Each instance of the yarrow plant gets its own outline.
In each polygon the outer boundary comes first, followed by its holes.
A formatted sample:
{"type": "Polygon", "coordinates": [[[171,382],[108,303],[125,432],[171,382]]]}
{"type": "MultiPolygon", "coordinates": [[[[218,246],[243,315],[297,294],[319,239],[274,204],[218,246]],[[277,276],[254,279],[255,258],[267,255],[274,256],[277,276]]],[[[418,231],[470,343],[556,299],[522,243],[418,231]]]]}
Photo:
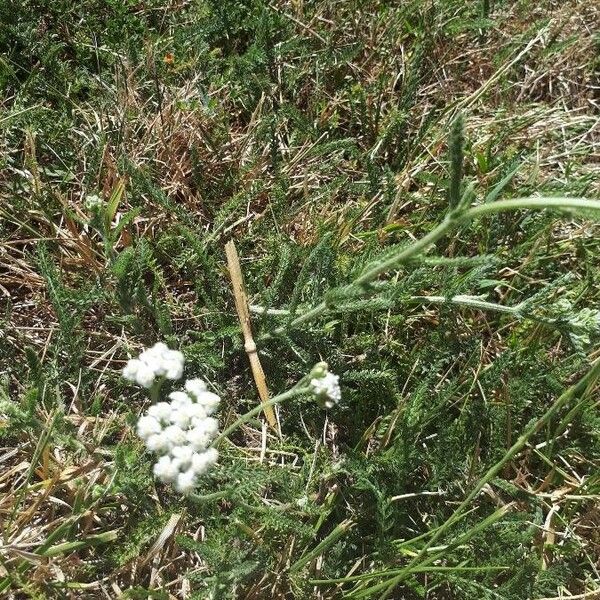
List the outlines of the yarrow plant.
{"type": "MultiPolygon", "coordinates": [[[[177,491],[186,495],[192,493],[198,484],[198,478],[216,464],[219,454],[216,446],[220,440],[266,407],[263,403],[241,417],[219,436],[219,421],[211,416],[218,408],[220,397],[207,389],[207,385],[203,380],[196,378],[185,381],[184,390],[170,392],[168,401],[160,401],[150,406],[137,423],[136,432],[149,451],[159,455],[153,469],[156,478],[165,483],[173,484],[177,491]]],[[[151,388],[153,400],[158,398],[164,379],[178,380],[183,374],[184,358],[181,352],[169,349],[164,343],[159,342],[141,353],[138,358],[129,360],[123,371],[124,378],[145,388],[151,388]]],[[[267,401],[270,406],[301,394],[310,393],[320,406],[329,409],[339,403],[341,396],[338,376],[329,372],[327,363],[321,361],[292,389],[267,401]],[[308,379],[310,383],[302,385],[308,379]]]]}
{"type": "MultiPolygon", "coordinates": [[[[137,423],[136,431],[148,450],[159,456],[153,470],[155,475],[163,483],[172,483],[176,490],[184,494],[190,494],[198,484],[197,479],[214,465],[218,458],[218,451],[210,446],[219,429],[218,420],[210,416],[217,410],[221,397],[208,390],[205,382],[198,378],[185,381],[184,390],[170,392],[168,401],[161,401],[151,405],[137,423]]],[[[178,380],[183,376],[184,358],[181,352],[169,349],[164,343],[159,342],[141,353],[138,358],[129,360],[123,371],[124,378],[146,388],[152,388],[152,398],[158,398],[163,379],[178,380]]]]}

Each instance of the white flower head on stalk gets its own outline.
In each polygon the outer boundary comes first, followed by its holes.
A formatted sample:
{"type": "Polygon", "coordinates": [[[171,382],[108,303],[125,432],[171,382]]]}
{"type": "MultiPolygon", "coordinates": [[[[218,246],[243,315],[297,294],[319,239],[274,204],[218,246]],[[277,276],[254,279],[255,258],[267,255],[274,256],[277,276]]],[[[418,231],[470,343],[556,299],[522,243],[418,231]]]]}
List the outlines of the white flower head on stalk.
{"type": "Polygon", "coordinates": [[[310,374],[310,388],[316,400],[321,407],[329,409],[338,404],[341,399],[341,390],[339,384],[339,376],[329,372],[327,363],[321,362],[314,367],[310,374]]]}
{"type": "Polygon", "coordinates": [[[220,400],[219,396],[207,390],[206,384],[202,380],[194,379],[186,382],[185,387],[186,391],[176,391],[169,394],[169,402],[159,402],[149,407],[145,414],[139,419],[136,430],[138,435],[144,442],[148,450],[160,455],[153,469],[156,478],[165,483],[172,483],[177,491],[183,494],[189,494],[195,489],[198,477],[207,472],[218,461],[218,450],[209,446],[218,433],[218,420],[208,415],[215,411],[220,400]]]}
{"type": "Polygon", "coordinates": [[[145,388],[151,388],[157,377],[164,377],[171,380],[177,380],[183,375],[184,358],[182,353],[176,350],[171,350],[163,342],[159,342],[150,348],[142,352],[138,358],[129,360],[123,370],[123,377],[128,380],[134,382],[145,388]]]}

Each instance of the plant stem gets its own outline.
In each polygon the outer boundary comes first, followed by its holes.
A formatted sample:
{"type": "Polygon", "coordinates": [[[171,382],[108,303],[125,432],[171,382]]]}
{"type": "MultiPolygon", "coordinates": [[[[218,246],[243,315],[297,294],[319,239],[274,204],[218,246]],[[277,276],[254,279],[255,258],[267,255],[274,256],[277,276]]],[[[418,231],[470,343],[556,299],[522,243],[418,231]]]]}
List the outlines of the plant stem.
{"type": "MultiPolygon", "coordinates": [[[[310,310],[289,322],[287,325],[281,326],[275,329],[272,335],[281,335],[286,329],[290,328],[294,328],[303,323],[311,320],[319,316],[327,310],[327,305],[325,302],[321,302],[310,310]]],[[[267,335],[266,338],[271,337],[267,335]]]]}
{"type": "Polygon", "coordinates": [[[278,309],[265,307],[257,305],[249,305],[249,309],[251,313],[262,315],[279,316],[286,316],[290,314],[290,311],[286,309],[278,309]]]}
{"type": "MultiPolygon", "coordinates": [[[[505,313],[510,314],[518,318],[524,318],[552,326],[556,326],[556,319],[548,319],[531,314],[523,310],[523,302],[513,306],[507,306],[483,300],[479,296],[467,295],[444,296],[428,295],[418,295],[407,298],[404,302],[407,304],[453,304],[481,310],[505,313]]],[[[289,310],[268,308],[257,305],[250,305],[250,311],[257,314],[265,314],[273,316],[285,316],[290,314],[289,310]]]]}
{"type": "MultiPolygon", "coordinates": [[[[593,210],[600,211],[600,201],[581,198],[553,197],[525,198],[527,197],[492,202],[469,208],[459,207],[448,214],[444,220],[425,236],[380,263],[373,266],[345,287],[349,289],[357,286],[364,287],[388,271],[410,260],[440,239],[448,232],[458,226],[479,217],[491,214],[522,209],[539,210],[551,208],[569,210],[593,210]]],[[[282,334],[288,329],[292,329],[319,316],[328,310],[327,302],[322,301],[311,309],[282,326],[263,336],[263,340],[282,334]]],[[[515,313],[515,309],[481,301],[478,307],[498,311],[515,313]]]]}
{"type": "Polygon", "coordinates": [[[229,492],[228,490],[221,490],[208,494],[201,495],[199,494],[192,494],[188,497],[192,500],[199,502],[206,502],[223,498],[227,496],[229,492]]]}
{"type": "Polygon", "coordinates": [[[415,296],[410,298],[409,302],[416,302],[440,304],[455,304],[461,306],[465,306],[476,309],[505,313],[510,314],[519,319],[525,319],[556,328],[558,319],[545,318],[526,311],[522,308],[526,301],[513,306],[507,306],[482,300],[476,297],[467,295],[456,295],[451,297],[437,296],[415,296]]]}
{"type": "Polygon", "coordinates": [[[394,255],[369,269],[354,281],[352,285],[364,286],[392,268],[409,260],[417,254],[441,238],[458,223],[460,211],[453,211],[435,228],[423,237],[394,255]]]}
{"type": "Polygon", "coordinates": [[[249,421],[256,415],[261,412],[262,412],[265,407],[272,406],[279,404],[287,400],[304,394],[309,391],[309,387],[300,387],[300,385],[307,378],[303,378],[298,384],[289,390],[279,395],[272,398],[266,402],[262,403],[240,417],[220,434],[215,439],[211,445],[213,447],[218,447],[219,443],[237,428],[249,421]]]}
{"type": "Polygon", "coordinates": [[[527,209],[534,210],[542,210],[552,208],[568,210],[591,210],[600,211],[600,200],[594,200],[582,198],[556,197],[546,197],[532,198],[524,197],[492,202],[491,203],[483,204],[465,210],[458,218],[459,221],[468,221],[481,216],[515,210],[527,209]]]}
{"type": "MultiPolygon", "coordinates": [[[[399,253],[373,267],[347,286],[347,287],[364,286],[369,283],[394,266],[403,263],[410,259],[416,254],[442,237],[453,225],[456,219],[452,214],[428,234],[410,246],[404,249],[399,253]]],[[[286,324],[277,328],[270,334],[265,335],[263,339],[268,339],[274,336],[280,335],[285,332],[288,328],[294,328],[301,324],[311,320],[319,316],[328,309],[326,302],[321,302],[313,308],[286,324]]]]}
{"type": "Polygon", "coordinates": [[[354,526],[355,523],[352,520],[348,519],[338,524],[328,536],[324,539],[314,548],[305,554],[298,560],[290,566],[289,571],[291,573],[295,573],[308,563],[334,544],[341,537],[354,526]]]}
{"type": "Polygon", "coordinates": [[[487,310],[512,314],[518,316],[520,305],[512,306],[506,306],[482,300],[476,297],[467,295],[457,295],[449,297],[441,296],[414,296],[409,299],[411,303],[454,304],[482,310],[487,310]]]}
{"type": "Polygon", "coordinates": [[[150,393],[151,403],[154,404],[159,400],[160,396],[161,389],[165,381],[165,376],[160,376],[152,385],[149,391],[150,393]]]}

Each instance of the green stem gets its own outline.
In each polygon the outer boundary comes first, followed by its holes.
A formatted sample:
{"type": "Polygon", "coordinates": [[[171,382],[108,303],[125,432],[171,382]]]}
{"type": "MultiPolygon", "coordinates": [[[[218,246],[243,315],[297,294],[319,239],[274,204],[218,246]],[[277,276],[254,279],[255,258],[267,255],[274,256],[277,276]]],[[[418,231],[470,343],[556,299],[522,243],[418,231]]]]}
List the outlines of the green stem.
{"type": "Polygon", "coordinates": [[[277,316],[285,316],[290,315],[290,311],[286,309],[278,309],[265,307],[257,305],[249,305],[249,309],[251,313],[262,315],[277,316]]]}
{"type": "Polygon", "coordinates": [[[165,376],[161,376],[155,381],[150,389],[150,396],[152,404],[155,404],[159,400],[160,396],[160,392],[163,384],[165,380],[165,376]]]}
{"type": "Polygon", "coordinates": [[[394,255],[369,269],[353,282],[354,285],[364,286],[392,268],[409,260],[417,254],[441,238],[458,223],[460,212],[454,210],[436,227],[430,232],[423,237],[394,255]]]}
{"type": "Polygon", "coordinates": [[[286,392],[272,398],[266,402],[259,404],[254,408],[240,417],[230,426],[217,436],[211,445],[213,447],[218,447],[221,441],[227,437],[231,433],[242,425],[250,421],[253,417],[261,412],[267,407],[282,403],[287,400],[304,394],[309,392],[309,387],[300,387],[306,378],[303,378],[298,384],[286,392]]]}
{"type": "Polygon", "coordinates": [[[294,573],[301,569],[305,565],[314,559],[331,546],[348,531],[354,526],[354,522],[349,519],[347,519],[336,526],[331,533],[314,548],[303,556],[288,568],[290,573],[294,573]]]}
{"type": "Polygon", "coordinates": [[[415,296],[410,298],[409,302],[418,302],[440,304],[447,304],[449,303],[481,310],[485,310],[510,314],[519,319],[526,319],[552,327],[557,328],[557,319],[545,318],[523,310],[523,306],[527,301],[518,304],[514,306],[507,306],[482,300],[476,297],[467,295],[456,295],[451,297],[437,296],[415,296]]]}
{"type": "MultiPolygon", "coordinates": [[[[505,313],[510,314],[517,318],[524,318],[551,326],[556,327],[556,319],[549,319],[538,316],[523,310],[523,302],[513,306],[507,306],[483,300],[476,296],[468,295],[443,296],[427,295],[416,295],[408,298],[405,302],[411,304],[419,304],[423,303],[438,304],[453,304],[481,310],[505,313]]],[[[257,314],[265,314],[273,316],[285,316],[290,314],[289,310],[268,308],[257,305],[250,305],[250,311],[257,314]]],[[[273,334],[281,333],[285,328],[285,326],[275,329],[273,334]]],[[[300,319],[305,317],[310,313],[303,313],[294,323],[300,319]]],[[[321,309],[321,305],[317,305],[316,309],[321,309]]]]}
{"type": "Polygon", "coordinates": [[[327,305],[325,302],[321,302],[307,312],[292,320],[288,323],[275,329],[271,334],[267,334],[261,339],[268,339],[272,337],[280,335],[288,329],[292,329],[303,323],[311,320],[319,316],[327,310],[327,305]]]}
{"type": "MultiPolygon", "coordinates": [[[[442,222],[422,238],[380,263],[373,266],[348,285],[347,288],[358,286],[364,287],[388,271],[412,259],[440,239],[455,227],[482,216],[509,211],[526,209],[535,210],[542,210],[551,208],[567,210],[593,210],[600,211],[600,201],[581,198],[555,197],[519,198],[500,201],[496,201],[469,208],[460,207],[450,212],[442,222]]],[[[319,316],[327,311],[328,307],[326,302],[322,302],[308,311],[262,337],[263,340],[282,334],[288,329],[292,329],[319,316]]],[[[485,303],[488,309],[514,313],[514,309],[499,309],[497,304],[485,303]]]]}
{"type": "Polygon", "coordinates": [[[441,296],[415,296],[410,299],[410,302],[421,303],[444,304],[450,303],[482,310],[487,310],[511,314],[519,316],[519,305],[515,306],[506,306],[482,300],[476,297],[465,295],[456,295],[451,297],[441,296]]]}
{"type": "Polygon", "coordinates": [[[223,498],[228,496],[229,492],[228,490],[221,490],[216,492],[202,495],[198,494],[190,494],[189,499],[199,502],[206,502],[223,498]]]}
{"type": "MultiPolygon", "coordinates": [[[[424,566],[413,569],[412,573],[443,572],[483,572],[508,570],[512,567],[506,566],[482,566],[478,567],[456,566],[424,566]]],[[[335,579],[310,579],[309,582],[314,585],[330,585],[340,583],[346,583],[354,581],[363,581],[369,579],[373,579],[380,576],[386,572],[380,571],[371,573],[367,575],[361,575],[337,578],[335,579]]],[[[396,569],[391,572],[401,571],[404,569],[396,569]]]]}
{"type": "Polygon", "coordinates": [[[556,197],[551,197],[529,198],[526,197],[492,202],[486,204],[482,204],[465,210],[458,218],[459,221],[469,221],[475,218],[486,215],[515,210],[527,209],[532,210],[541,210],[553,208],[568,210],[591,210],[600,211],[600,200],[594,200],[582,198],[556,197]]]}
{"type": "MultiPolygon", "coordinates": [[[[364,286],[369,283],[394,266],[410,260],[413,256],[442,237],[455,223],[456,217],[452,213],[444,221],[428,234],[410,246],[404,249],[398,254],[376,265],[352,282],[348,287],[355,286],[364,286]]],[[[326,302],[322,302],[317,305],[308,311],[284,325],[277,328],[270,334],[265,335],[262,339],[268,339],[274,336],[280,335],[288,329],[292,329],[323,314],[328,308],[326,302]]]]}

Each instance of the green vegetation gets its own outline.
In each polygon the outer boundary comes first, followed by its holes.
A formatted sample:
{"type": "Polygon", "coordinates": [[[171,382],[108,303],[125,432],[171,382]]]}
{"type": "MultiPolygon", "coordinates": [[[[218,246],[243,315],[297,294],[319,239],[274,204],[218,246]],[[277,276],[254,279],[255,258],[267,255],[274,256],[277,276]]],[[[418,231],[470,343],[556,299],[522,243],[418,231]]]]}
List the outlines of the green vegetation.
{"type": "Polygon", "coordinates": [[[600,243],[596,75],[598,6],[584,0],[501,1],[265,0],[2,0],[0,9],[0,598],[353,598],[535,600],[600,595],[600,418],[598,413],[600,356],[600,243]],[[237,246],[249,301],[254,338],[271,397],[286,393],[323,360],[341,379],[342,403],[326,412],[305,393],[276,405],[281,435],[255,413],[220,443],[220,463],[203,478],[197,495],[184,497],[152,477],[152,459],[133,431],[137,419],[149,405],[147,394],[124,381],[120,373],[128,358],[161,340],[186,357],[186,376],[209,380],[223,400],[218,414],[222,432],[260,402],[246,353],[223,246],[232,239],[237,246]]]}

